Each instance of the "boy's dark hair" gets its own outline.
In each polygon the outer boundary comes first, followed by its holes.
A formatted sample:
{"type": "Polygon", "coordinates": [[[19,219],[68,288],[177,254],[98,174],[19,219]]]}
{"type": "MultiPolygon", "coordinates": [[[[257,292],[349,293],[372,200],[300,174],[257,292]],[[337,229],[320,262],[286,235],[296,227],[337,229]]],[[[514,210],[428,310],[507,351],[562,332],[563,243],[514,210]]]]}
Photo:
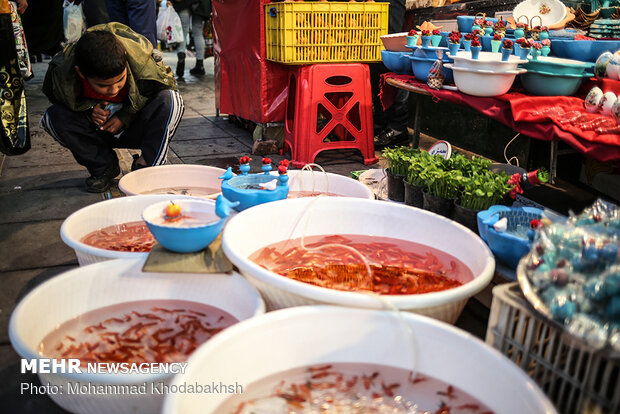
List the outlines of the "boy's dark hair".
{"type": "Polygon", "coordinates": [[[122,73],[127,64],[126,51],[115,35],[110,32],[104,31],[88,31],[82,35],[76,44],[75,49],[75,61],[81,72],[86,77],[94,77],[104,79],[112,78],[122,73]]]}

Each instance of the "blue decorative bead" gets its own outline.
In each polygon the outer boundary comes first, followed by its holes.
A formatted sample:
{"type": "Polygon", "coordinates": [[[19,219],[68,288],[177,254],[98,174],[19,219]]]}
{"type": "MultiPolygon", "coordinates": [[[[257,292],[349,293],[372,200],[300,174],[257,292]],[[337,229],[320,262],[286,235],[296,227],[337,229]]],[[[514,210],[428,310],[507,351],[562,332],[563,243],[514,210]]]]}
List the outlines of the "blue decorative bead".
{"type": "Polygon", "coordinates": [[[614,273],[609,275],[605,278],[604,285],[604,289],[605,293],[609,296],[614,296],[620,294],[620,273],[614,273]]]}
{"type": "Polygon", "coordinates": [[[551,313],[554,319],[561,320],[570,320],[574,315],[576,311],[576,305],[570,300],[563,296],[558,296],[552,300],[550,308],[551,313]]]}
{"type": "Polygon", "coordinates": [[[606,312],[608,317],[615,318],[616,318],[620,317],[620,296],[616,296],[611,298],[606,307],[606,312]]]}
{"type": "Polygon", "coordinates": [[[539,265],[536,270],[540,272],[549,272],[551,269],[550,265],[546,263],[543,263],[539,265]]]}
{"type": "Polygon", "coordinates": [[[600,254],[601,258],[609,262],[613,262],[617,259],[618,255],[618,245],[614,243],[608,243],[604,245],[603,245],[601,249],[600,250],[600,254]]]}
{"type": "Polygon", "coordinates": [[[598,301],[602,300],[606,297],[604,288],[603,287],[603,281],[599,279],[591,279],[586,282],[585,287],[585,292],[588,297],[593,300],[598,301]]]}

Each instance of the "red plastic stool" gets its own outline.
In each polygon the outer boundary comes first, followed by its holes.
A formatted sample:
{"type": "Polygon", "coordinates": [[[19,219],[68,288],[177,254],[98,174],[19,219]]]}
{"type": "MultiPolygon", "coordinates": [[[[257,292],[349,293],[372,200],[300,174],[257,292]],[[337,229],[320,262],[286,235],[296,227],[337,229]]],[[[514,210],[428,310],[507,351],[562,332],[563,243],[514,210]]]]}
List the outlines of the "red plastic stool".
{"type": "Polygon", "coordinates": [[[378,161],[374,151],[372,107],[372,98],[368,65],[356,64],[317,64],[300,67],[289,76],[289,91],[286,105],[287,111],[285,120],[284,139],[284,151],[290,147],[293,168],[300,168],[308,163],[312,163],[319,152],[334,149],[357,149],[361,151],[365,164],[371,164],[378,161]]]}

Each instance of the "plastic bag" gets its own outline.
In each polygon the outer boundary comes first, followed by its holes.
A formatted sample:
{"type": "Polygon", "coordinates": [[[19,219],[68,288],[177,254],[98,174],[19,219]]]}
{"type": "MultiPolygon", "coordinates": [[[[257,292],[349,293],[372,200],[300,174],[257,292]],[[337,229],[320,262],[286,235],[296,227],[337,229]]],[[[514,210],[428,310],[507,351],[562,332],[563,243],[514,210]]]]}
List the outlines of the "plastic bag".
{"type": "Polygon", "coordinates": [[[157,25],[157,39],[169,43],[177,43],[181,42],[184,36],[180,18],[176,11],[171,7],[167,7],[163,8],[160,8],[156,23],[157,25]]]}
{"type": "Polygon", "coordinates": [[[65,0],[63,7],[64,7],[63,16],[64,33],[66,41],[70,43],[78,40],[86,29],[85,19],[81,4],[77,5],[65,0]]]}

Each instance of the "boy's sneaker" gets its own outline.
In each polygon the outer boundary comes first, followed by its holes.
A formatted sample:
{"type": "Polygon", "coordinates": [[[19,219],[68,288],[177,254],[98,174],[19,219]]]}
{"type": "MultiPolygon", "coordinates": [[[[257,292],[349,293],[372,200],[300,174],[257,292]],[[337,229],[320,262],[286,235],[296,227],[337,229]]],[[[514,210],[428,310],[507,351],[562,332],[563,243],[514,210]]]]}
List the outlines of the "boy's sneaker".
{"type": "Polygon", "coordinates": [[[116,162],[107,167],[103,174],[99,176],[92,176],[86,179],[87,191],[93,193],[100,193],[104,192],[108,190],[112,184],[115,177],[119,175],[121,171],[118,162],[116,162]]]}
{"type": "MultiPolygon", "coordinates": [[[[142,168],[146,168],[148,166],[145,164],[139,163],[138,160],[140,159],[140,155],[136,154],[134,154],[132,155],[133,159],[131,167],[131,171],[135,171],[142,168]]],[[[144,162],[144,160],[141,161],[144,162]]]]}

